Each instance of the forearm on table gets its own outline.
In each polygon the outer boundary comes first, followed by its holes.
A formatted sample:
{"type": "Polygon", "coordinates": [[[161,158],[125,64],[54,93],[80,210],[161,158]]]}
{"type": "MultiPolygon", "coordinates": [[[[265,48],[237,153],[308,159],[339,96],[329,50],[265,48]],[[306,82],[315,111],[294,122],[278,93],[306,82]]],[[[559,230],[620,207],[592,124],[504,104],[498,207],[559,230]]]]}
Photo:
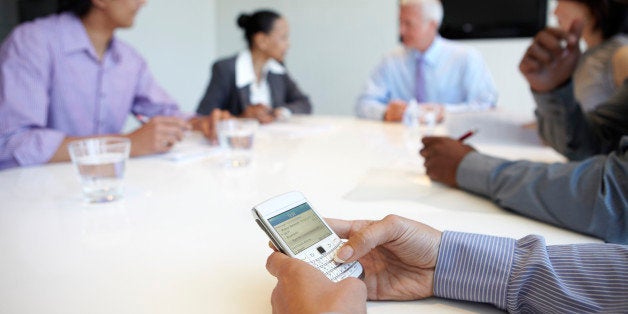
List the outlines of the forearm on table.
{"type": "Polygon", "coordinates": [[[539,236],[529,236],[517,241],[508,288],[508,311],[516,312],[559,313],[557,312],[584,313],[603,312],[610,313],[626,313],[628,309],[628,246],[601,243],[553,246],[547,246],[543,238],[539,236]]]}
{"type": "Polygon", "coordinates": [[[434,280],[434,294],[439,297],[492,304],[513,313],[527,312],[625,312],[628,308],[628,302],[625,296],[628,292],[628,247],[619,245],[603,244],[591,244],[556,246],[546,246],[544,239],[539,236],[528,236],[518,240],[482,235],[452,232],[444,232],[440,247],[434,280]]]}
{"type": "Polygon", "coordinates": [[[547,164],[524,161],[510,161],[473,152],[463,159],[457,170],[456,179],[459,186],[465,190],[488,197],[500,206],[526,216],[579,232],[595,236],[610,242],[626,243],[628,224],[625,213],[625,188],[621,179],[628,177],[628,163],[625,156],[597,156],[584,162],[547,164]]]}
{"type": "Polygon", "coordinates": [[[356,105],[356,113],[359,118],[369,119],[374,120],[383,120],[387,108],[387,104],[373,100],[360,99],[356,105]]]}
{"type": "Polygon", "coordinates": [[[34,128],[23,128],[21,129],[13,130],[6,134],[2,135],[2,163],[12,166],[26,166],[42,164],[49,162],[54,155],[65,138],[65,134],[60,131],[52,129],[34,128]]]}
{"type": "Polygon", "coordinates": [[[481,235],[445,231],[442,236],[434,278],[434,296],[452,299],[493,304],[501,309],[505,309],[507,305],[508,280],[514,255],[515,240],[481,235]]]}
{"type": "Polygon", "coordinates": [[[291,114],[311,114],[312,112],[312,108],[310,102],[308,98],[304,96],[304,97],[299,99],[293,100],[288,103],[284,106],[279,108],[285,108],[290,111],[291,114]]]}
{"type": "Polygon", "coordinates": [[[452,103],[443,103],[445,110],[449,113],[457,113],[474,112],[490,110],[495,108],[495,103],[486,101],[485,102],[475,101],[468,101],[470,102],[452,103]]]}

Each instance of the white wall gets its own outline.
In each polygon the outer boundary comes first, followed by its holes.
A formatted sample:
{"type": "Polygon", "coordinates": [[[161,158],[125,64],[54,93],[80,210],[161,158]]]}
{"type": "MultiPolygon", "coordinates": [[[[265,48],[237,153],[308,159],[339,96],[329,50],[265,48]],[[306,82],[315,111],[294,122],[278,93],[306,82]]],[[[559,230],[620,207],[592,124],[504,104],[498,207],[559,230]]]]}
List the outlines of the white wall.
{"type": "Polygon", "coordinates": [[[178,101],[183,110],[189,112],[195,110],[207,82],[208,77],[207,70],[215,58],[216,41],[216,12],[214,0],[186,0],[185,2],[162,0],[149,1],[140,13],[133,28],[119,32],[119,36],[128,42],[144,56],[157,81],[178,101]]]}
{"type": "MultiPolygon", "coordinates": [[[[352,115],[354,102],[371,70],[383,55],[397,45],[397,1],[347,0],[338,1],[328,0],[309,1],[273,0],[217,0],[217,55],[221,57],[230,55],[245,47],[241,30],[237,28],[235,20],[240,12],[250,12],[260,8],[272,8],[283,14],[290,21],[292,46],[286,61],[289,70],[299,85],[312,98],[315,112],[321,114],[335,114],[352,115]]],[[[526,83],[518,71],[518,62],[530,43],[530,39],[510,39],[508,40],[477,40],[464,42],[480,50],[493,74],[500,94],[498,106],[502,109],[532,116],[533,101],[526,83]]]]}
{"type": "MultiPolygon", "coordinates": [[[[184,4],[174,1],[158,0],[149,2],[140,14],[134,28],[120,33],[121,37],[127,40],[145,56],[157,79],[182,106],[185,111],[194,111],[208,82],[210,66],[218,58],[232,55],[245,47],[242,31],[236,26],[236,19],[240,12],[251,12],[260,8],[273,8],[286,16],[291,26],[291,47],[286,62],[289,70],[302,89],[312,98],[316,114],[329,114],[353,115],[353,104],[365,80],[382,55],[397,45],[397,1],[347,0],[338,1],[328,0],[307,1],[281,0],[189,0],[184,4]]],[[[502,109],[532,116],[533,103],[527,85],[517,69],[518,63],[531,39],[509,39],[505,40],[477,40],[464,42],[481,51],[494,76],[500,95],[498,106],[502,109]]]]}
{"type": "Polygon", "coordinates": [[[217,0],[218,56],[225,56],[233,54],[246,46],[241,30],[236,25],[236,19],[240,12],[251,12],[260,8],[273,8],[286,17],[291,27],[291,46],[286,62],[288,69],[303,91],[312,98],[315,114],[353,114],[353,106],[355,99],[372,67],[376,64],[384,52],[395,45],[397,36],[396,23],[397,9],[393,1],[353,0],[328,0],[306,1],[282,0],[217,0]]]}
{"type": "Polygon", "coordinates": [[[522,56],[531,42],[531,39],[502,39],[500,40],[470,40],[462,42],[478,49],[482,54],[493,76],[499,95],[497,107],[501,110],[512,112],[523,115],[528,115],[530,119],[533,119],[534,102],[527,83],[518,70],[518,66],[522,56]]]}

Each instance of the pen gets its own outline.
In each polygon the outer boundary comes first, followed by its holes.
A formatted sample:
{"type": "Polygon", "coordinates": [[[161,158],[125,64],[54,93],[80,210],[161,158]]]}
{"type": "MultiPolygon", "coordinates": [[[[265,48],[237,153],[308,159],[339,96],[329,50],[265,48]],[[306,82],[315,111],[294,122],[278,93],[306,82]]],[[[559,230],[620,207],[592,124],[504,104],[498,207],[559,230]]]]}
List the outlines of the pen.
{"type": "Polygon", "coordinates": [[[468,131],[458,138],[458,141],[461,142],[462,142],[467,139],[476,134],[479,130],[477,129],[473,129],[468,131]]]}
{"type": "Polygon", "coordinates": [[[148,123],[150,119],[149,117],[139,114],[135,114],[136,119],[141,123],[144,124],[148,123]]]}

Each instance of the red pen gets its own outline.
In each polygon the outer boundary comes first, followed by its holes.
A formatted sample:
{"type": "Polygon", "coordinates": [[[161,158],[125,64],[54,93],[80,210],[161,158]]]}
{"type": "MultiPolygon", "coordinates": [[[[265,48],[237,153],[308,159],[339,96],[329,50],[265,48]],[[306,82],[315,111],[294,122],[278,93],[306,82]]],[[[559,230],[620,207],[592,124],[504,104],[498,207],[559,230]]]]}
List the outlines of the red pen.
{"type": "Polygon", "coordinates": [[[459,142],[462,142],[467,139],[476,134],[479,130],[477,129],[472,129],[465,133],[461,136],[458,139],[459,142]]]}
{"type": "Polygon", "coordinates": [[[144,124],[148,123],[150,119],[149,117],[139,114],[135,114],[136,119],[141,123],[144,124]]]}

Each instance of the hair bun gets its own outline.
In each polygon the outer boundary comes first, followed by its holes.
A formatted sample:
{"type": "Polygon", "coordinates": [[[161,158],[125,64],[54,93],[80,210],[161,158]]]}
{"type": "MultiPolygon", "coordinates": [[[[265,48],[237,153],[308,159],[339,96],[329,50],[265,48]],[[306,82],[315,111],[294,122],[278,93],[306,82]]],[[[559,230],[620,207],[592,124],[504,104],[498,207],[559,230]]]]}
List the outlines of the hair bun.
{"type": "Polygon", "coordinates": [[[247,14],[240,14],[240,15],[237,20],[237,23],[239,27],[243,29],[247,29],[248,25],[249,25],[251,20],[251,16],[247,14]]]}

